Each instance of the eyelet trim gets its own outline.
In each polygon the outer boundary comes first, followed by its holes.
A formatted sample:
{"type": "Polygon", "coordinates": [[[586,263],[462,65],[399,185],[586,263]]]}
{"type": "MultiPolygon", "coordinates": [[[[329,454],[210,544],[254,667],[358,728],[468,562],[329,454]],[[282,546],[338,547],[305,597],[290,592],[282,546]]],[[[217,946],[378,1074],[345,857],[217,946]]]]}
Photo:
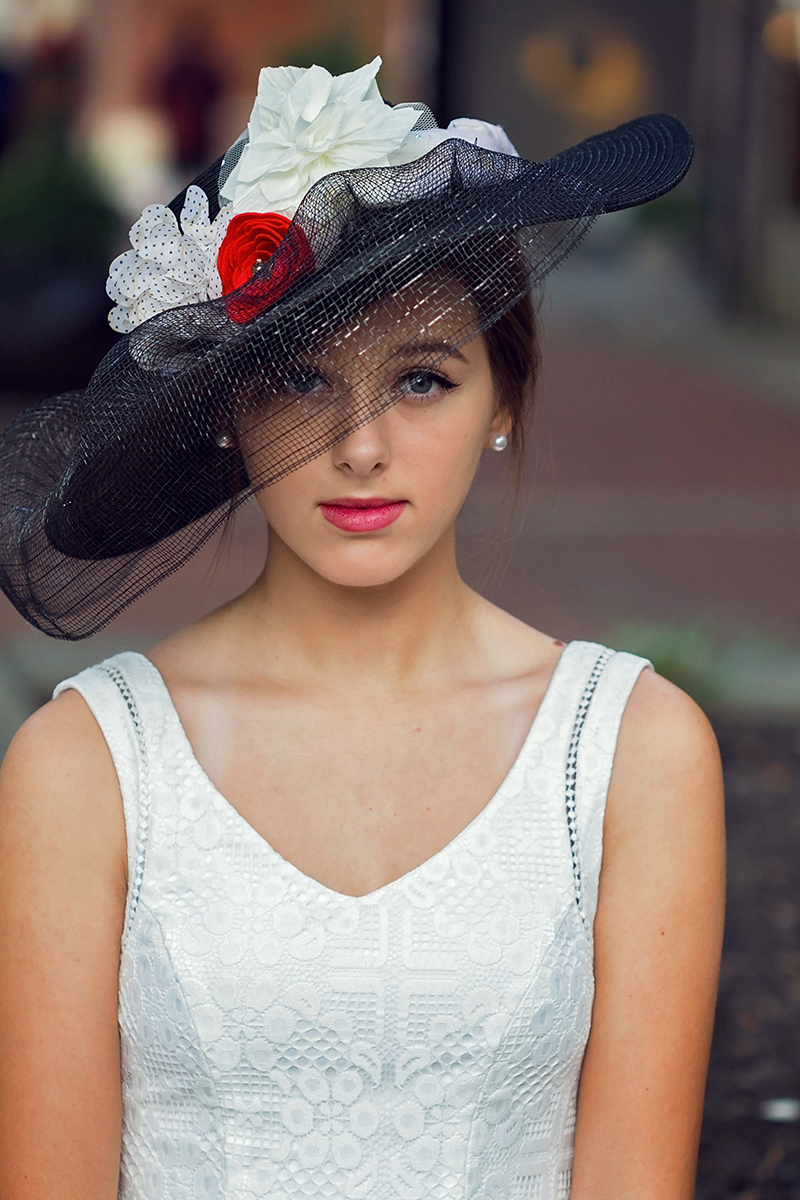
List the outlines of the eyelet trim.
{"type": "Polygon", "coordinates": [[[582,879],[577,822],[577,764],[580,741],[587,717],[591,702],[604,669],[614,654],[613,650],[605,649],[597,658],[578,705],[567,756],[565,802],[572,863],[575,897],[577,907],[584,925],[588,924],[583,906],[582,879]]]}
{"type": "Polygon", "coordinates": [[[103,668],[118,689],[127,708],[134,728],[139,754],[140,769],[138,814],[134,870],[129,880],[125,930],[126,935],[132,926],[136,913],[143,880],[149,837],[150,811],[149,763],[143,722],[133,694],[125,676],[119,668],[111,666],[103,668]]]}

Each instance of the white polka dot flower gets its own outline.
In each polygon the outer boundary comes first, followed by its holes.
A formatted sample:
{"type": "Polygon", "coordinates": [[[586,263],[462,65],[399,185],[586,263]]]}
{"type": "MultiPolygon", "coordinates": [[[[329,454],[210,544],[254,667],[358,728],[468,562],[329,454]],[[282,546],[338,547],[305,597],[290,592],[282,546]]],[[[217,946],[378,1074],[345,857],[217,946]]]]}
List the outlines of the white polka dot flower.
{"type": "Polygon", "coordinates": [[[128,333],[149,318],[164,310],[219,297],[222,293],[217,258],[231,215],[230,209],[220,212],[213,223],[209,220],[208,198],[200,187],[189,186],[179,224],[174,212],[168,206],[159,204],[148,206],[130,232],[132,249],[118,256],[111,264],[106,289],[116,306],[109,315],[109,324],[118,333],[128,333]]]}

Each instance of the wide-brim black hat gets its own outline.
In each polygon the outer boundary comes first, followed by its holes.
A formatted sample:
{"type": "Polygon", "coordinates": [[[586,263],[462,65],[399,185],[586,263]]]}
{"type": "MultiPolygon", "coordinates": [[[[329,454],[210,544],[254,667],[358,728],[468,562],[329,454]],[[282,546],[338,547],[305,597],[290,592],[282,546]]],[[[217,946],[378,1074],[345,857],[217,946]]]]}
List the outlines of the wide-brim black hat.
{"type": "MultiPolygon", "coordinates": [[[[75,639],[92,635],[189,558],[244,499],[329,449],[351,429],[394,401],[378,393],[368,408],[330,407],[311,416],[305,405],[263,404],[264,443],[258,478],[249,477],[240,453],[219,434],[233,423],[245,396],[281,394],[280,379],[292,363],[365,309],[416,286],[421,278],[444,272],[474,299],[478,317],[461,331],[464,340],[497,321],[571,251],[596,217],[662,197],[683,178],[692,160],[693,142],[684,124],[673,116],[653,114],[589,139],[539,164],[450,138],[407,165],[338,172],[321,179],[306,195],[283,242],[261,272],[228,296],[161,312],[121,338],[101,362],[85,391],[61,395],[23,413],[0,435],[0,586],[25,619],[53,637],[75,639]]],[[[212,219],[218,209],[218,163],[195,181],[208,193],[212,219]]],[[[452,308],[453,296],[440,287],[441,304],[452,308]]],[[[180,215],[184,192],[170,206],[180,215]]]]}

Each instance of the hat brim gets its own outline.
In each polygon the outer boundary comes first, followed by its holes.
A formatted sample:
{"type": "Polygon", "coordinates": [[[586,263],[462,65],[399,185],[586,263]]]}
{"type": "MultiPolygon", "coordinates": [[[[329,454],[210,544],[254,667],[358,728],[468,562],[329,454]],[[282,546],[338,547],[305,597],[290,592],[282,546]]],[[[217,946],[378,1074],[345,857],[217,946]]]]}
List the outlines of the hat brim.
{"type": "MultiPolygon", "coordinates": [[[[608,213],[640,205],[659,198],[674,188],[685,176],[693,160],[694,144],[690,131],[680,119],[668,114],[650,114],[622,124],[609,131],[594,135],[556,154],[543,164],[582,181],[588,187],[596,187],[601,197],[602,213],[608,213]]],[[[180,219],[189,185],[199,186],[208,196],[211,220],[219,213],[218,180],[223,154],[171,200],[169,206],[180,219]]]]}
{"type": "Polygon", "coordinates": [[[685,176],[692,162],[694,150],[693,138],[681,119],[667,114],[656,114],[632,120],[610,131],[593,136],[547,160],[551,166],[581,180],[588,187],[596,186],[602,196],[602,213],[609,213],[637,206],[659,198],[674,188],[685,176]]]}
{"type": "MultiPolygon", "coordinates": [[[[0,510],[0,584],[27,620],[56,637],[85,637],[101,628],[133,600],[188,559],[253,488],[238,452],[218,447],[215,440],[227,399],[259,362],[271,367],[301,352],[320,329],[331,329],[332,313],[339,324],[419,274],[483,244],[480,239],[524,235],[526,277],[503,279],[482,320],[484,329],[516,303],[572,250],[598,215],[654,200],[678,184],[692,162],[692,137],[677,117],[644,117],[587,140],[540,164],[488,151],[453,138],[406,166],[337,173],[321,180],[306,196],[294,221],[313,245],[318,270],[301,276],[277,300],[246,321],[230,320],[230,297],[163,312],[121,339],[99,366],[86,391],[13,421],[0,440],[0,476],[5,497],[0,510]],[[93,601],[74,598],[94,573],[98,575],[93,601]]],[[[257,486],[265,486],[323,452],[342,435],[333,427],[309,436],[291,460],[277,461],[257,486]]],[[[245,302],[269,283],[270,271],[232,294],[235,302],[245,302]]],[[[275,271],[292,246],[289,237],[269,263],[275,271]]]]}

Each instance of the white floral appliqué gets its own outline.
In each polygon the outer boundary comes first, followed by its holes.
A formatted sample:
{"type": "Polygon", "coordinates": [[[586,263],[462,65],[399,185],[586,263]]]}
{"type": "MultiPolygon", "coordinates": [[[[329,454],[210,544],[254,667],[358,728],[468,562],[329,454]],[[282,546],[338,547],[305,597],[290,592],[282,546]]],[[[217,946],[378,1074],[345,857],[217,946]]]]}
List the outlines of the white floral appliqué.
{"type": "Polygon", "coordinates": [[[478,119],[461,117],[453,119],[445,129],[433,128],[410,132],[398,148],[391,153],[389,160],[391,166],[403,165],[415,161],[443,142],[454,138],[465,141],[480,148],[502,153],[519,158],[518,152],[502,127],[478,119]]]}
{"type": "Polygon", "coordinates": [[[292,218],[305,194],[320,178],[337,171],[389,165],[389,156],[402,144],[419,115],[413,108],[391,108],[384,103],[374,79],[382,61],[379,57],[356,71],[335,77],[322,67],[299,68],[293,67],[263,68],[260,73],[257,97],[248,126],[248,145],[225,183],[222,194],[234,212],[270,210],[292,218]]]}
{"type": "Polygon", "coordinates": [[[208,197],[201,188],[193,185],[188,188],[180,223],[167,205],[156,204],[146,208],[130,232],[132,249],[118,256],[111,265],[105,290],[116,305],[109,315],[109,324],[118,333],[128,333],[149,318],[168,309],[216,298],[221,295],[221,284],[216,264],[218,252],[232,214],[228,208],[219,213],[212,224],[209,219],[208,197]]]}
{"type": "Polygon", "coordinates": [[[518,152],[509,138],[502,126],[473,118],[461,117],[451,121],[447,128],[448,135],[467,141],[481,148],[506,154],[515,157],[519,157],[518,152]]]}

